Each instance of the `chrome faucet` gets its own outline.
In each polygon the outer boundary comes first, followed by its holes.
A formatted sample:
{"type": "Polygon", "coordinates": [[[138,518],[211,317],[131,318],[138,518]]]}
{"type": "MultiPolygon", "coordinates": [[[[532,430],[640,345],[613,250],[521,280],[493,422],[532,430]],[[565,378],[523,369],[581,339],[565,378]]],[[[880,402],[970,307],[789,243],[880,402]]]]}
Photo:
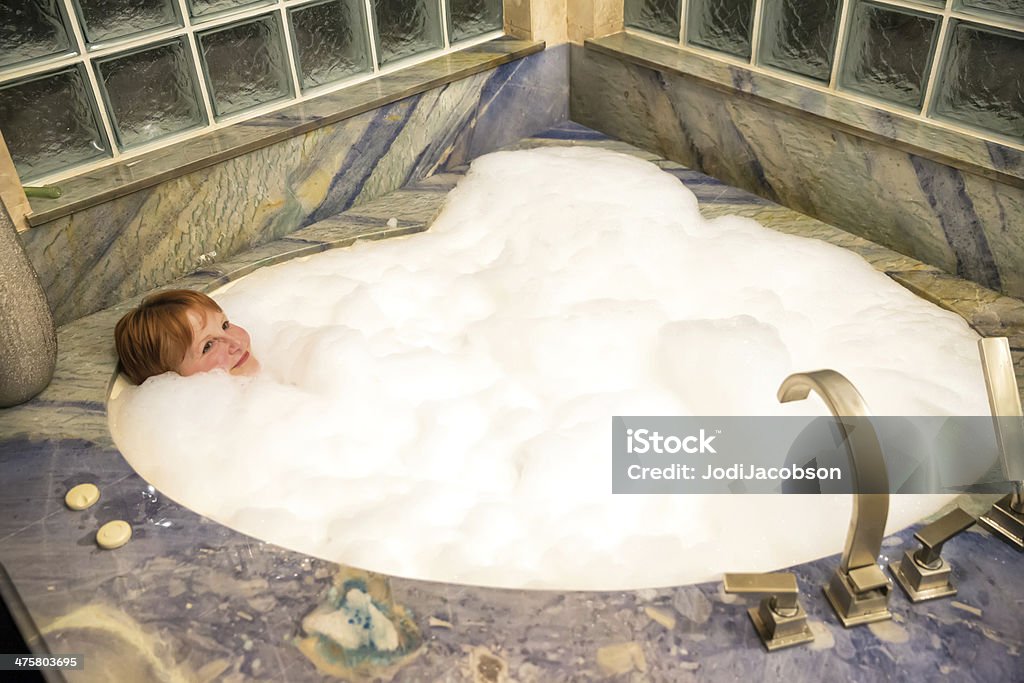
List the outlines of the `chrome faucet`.
{"type": "Polygon", "coordinates": [[[783,403],[805,399],[812,389],[822,398],[837,421],[840,432],[848,446],[854,496],[852,514],[846,541],[839,566],[824,591],[845,627],[891,619],[888,603],[891,584],[876,561],[880,553],[889,506],[888,474],[876,432],[869,419],[870,413],[862,396],[847,378],[832,369],[792,374],[784,380],[778,391],[778,400],[783,403]]]}
{"type": "Polygon", "coordinates": [[[1024,551],[1024,419],[1008,339],[1004,337],[980,339],[978,343],[1004,474],[1013,487],[1012,492],[995,503],[992,509],[980,517],[978,522],[995,535],[1007,541],[1019,551],[1024,551]]]}

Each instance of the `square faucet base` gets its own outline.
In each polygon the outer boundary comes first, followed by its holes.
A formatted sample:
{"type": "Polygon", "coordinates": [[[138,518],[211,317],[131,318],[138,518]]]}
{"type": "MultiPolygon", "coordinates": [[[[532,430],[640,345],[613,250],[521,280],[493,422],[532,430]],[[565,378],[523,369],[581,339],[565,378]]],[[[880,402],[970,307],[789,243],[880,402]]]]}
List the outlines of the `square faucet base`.
{"type": "Polygon", "coordinates": [[[840,601],[835,598],[830,590],[831,586],[829,585],[822,589],[836,614],[839,618],[844,627],[848,628],[854,626],[878,622],[888,620],[892,618],[892,614],[889,610],[886,604],[874,610],[870,611],[861,612],[847,616],[843,611],[840,601]]]}
{"type": "Polygon", "coordinates": [[[955,595],[958,591],[952,584],[948,582],[944,585],[935,587],[919,589],[915,589],[906,575],[903,570],[900,562],[893,562],[889,566],[891,572],[910,599],[913,603],[955,595]]]}
{"type": "Polygon", "coordinates": [[[771,637],[769,633],[769,629],[760,616],[758,607],[748,608],[748,613],[759,636],[763,644],[769,652],[784,648],[809,642],[814,641],[814,636],[809,627],[805,622],[803,630],[797,633],[784,636],[771,637]]]}
{"type": "Polygon", "coordinates": [[[994,535],[1004,540],[1019,551],[1024,551],[1024,515],[1015,511],[1011,508],[1012,494],[1008,494],[995,503],[992,508],[978,519],[978,523],[980,524],[994,535]]]}

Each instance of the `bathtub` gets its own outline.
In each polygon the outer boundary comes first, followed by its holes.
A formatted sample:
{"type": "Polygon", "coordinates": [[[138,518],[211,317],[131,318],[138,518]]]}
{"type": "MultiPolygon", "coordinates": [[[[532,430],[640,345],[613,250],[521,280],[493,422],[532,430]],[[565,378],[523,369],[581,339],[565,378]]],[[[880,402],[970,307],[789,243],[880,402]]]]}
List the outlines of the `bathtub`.
{"type": "MultiPolygon", "coordinates": [[[[264,371],[242,382],[217,373],[187,378],[170,375],[116,393],[109,406],[114,441],[136,471],[175,501],[234,529],[316,557],[409,578],[508,588],[612,590],[677,585],[711,580],[727,565],[758,572],[827,555],[842,546],[852,503],[845,496],[610,496],[607,428],[611,415],[784,415],[827,412],[816,397],[783,406],[775,396],[786,375],[827,366],[850,374],[873,413],[983,415],[989,409],[974,335],[958,316],[925,303],[843,249],[765,229],[746,218],[702,221],[694,196],[671,174],[646,161],[601,149],[561,147],[487,155],[474,162],[426,233],[339,250],[262,269],[213,292],[230,319],[248,329],[264,371]],[[737,548],[718,539],[746,533],[752,539],[737,548]],[[803,533],[775,540],[779,528],[802,529],[803,533]],[[639,559],[647,552],[661,554],[661,564],[639,559]]],[[[895,531],[940,508],[952,496],[896,496],[890,505],[888,530],[895,531]]],[[[970,458],[979,477],[992,465],[979,445],[970,458]]],[[[771,428],[765,425],[746,454],[763,453],[771,428]]],[[[740,438],[741,424],[721,426],[724,440],[740,438]]]]}
{"type": "MultiPolygon", "coordinates": [[[[0,452],[7,481],[0,532],[0,557],[25,608],[15,611],[21,626],[53,653],[84,653],[85,668],[66,675],[71,680],[175,680],[179,679],[320,680],[326,674],[355,679],[369,676],[398,680],[559,680],[623,676],[647,680],[732,679],[771,670],[790,679],[817,678],[827,669],[831,678],[864,680],[916,675],[929,678],[937,668],[964,679],[1010,680],[1017,671],[1022,632],[1013,603],[1024,596],[1019,580],[1019,556],[984,532],[970,531],[953,540],[943,554],[957,570],[961,592],[955,599],[914,607],[897,591],[891,599],[894,621],[846,631],[840,626],[819,592],[837,563],[834,555],[793,566],[816,639],[812,645],[765,656],[744,611],[754,601],[723,593],[717,580],[682,586],[605,591],[544,591],[489,588],[393,577],[322,560],[238,533],[173,502],[131,470],[113,443],[107,426],[105,402],[115,376],[109,331],[134,300],[64,326],[59,333],[60,358],[54,383],[38,399],[3,414],[0,452]],[[132,523],[133,541],[116,551],[99,551],[92,542],[96,527],[115,518],[132,523]],[[96,482],[103,494],[97,506],[75,514],[61,502],[68,487],[86,481],[96,482]]],[[[347,244],[425,229],[432,215],[428,197],[440,196],[458,180],[458,172],[435,176],[388,197],[355,209],[355,217],[398,217],[398,226],[366,230],[366,220],[307,230],[174,284],[210,291],[261,266],[347,244]]],[[[831,239],[867,257],[873,265],[926,295],[945,286],[947,304],[978,325],[985,321],[977,287],[659,159],[710,204],[705,210],[760,216],[772,227],[831,239]]],[[[569,124],[522,145],[565,144],[567,139],[643,154],[569,124]]],[[[882,559],[895,559],[913,544],[914,526],[886,537],[882,559]]],[[[962,497],[957,502],[978,513],[997,496],[962,497]]]]}

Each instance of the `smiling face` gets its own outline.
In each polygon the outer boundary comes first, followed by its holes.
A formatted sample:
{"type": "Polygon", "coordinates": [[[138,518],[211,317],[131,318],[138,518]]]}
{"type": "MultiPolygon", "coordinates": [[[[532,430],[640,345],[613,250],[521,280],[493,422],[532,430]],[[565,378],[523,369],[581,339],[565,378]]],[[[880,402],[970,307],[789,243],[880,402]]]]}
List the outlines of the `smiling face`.
{"type": "Polygon", "coordinates": [[[176,371],[183,377],[218,369],[222,369],[233,375],[255,375],[261,367],[251,352],[249,334],[241,327],[230,323],[223,312],[190,308],[187,313],[192,333],[192,342],[186,350],[184,357],[176,371]]]}

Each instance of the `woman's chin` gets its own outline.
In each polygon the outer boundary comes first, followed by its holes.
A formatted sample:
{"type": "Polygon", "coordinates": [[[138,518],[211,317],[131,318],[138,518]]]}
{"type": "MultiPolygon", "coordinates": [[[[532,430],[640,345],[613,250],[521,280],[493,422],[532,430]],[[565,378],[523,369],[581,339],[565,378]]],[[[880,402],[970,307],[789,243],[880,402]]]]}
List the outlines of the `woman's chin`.
{"type": "Polygon", "coordinates": [[[252,376],[258,374],[261,368],[259,361],[251,353],[244,363],[234,368],[230,372],[231,374],[241,376],[252,376]]]}

